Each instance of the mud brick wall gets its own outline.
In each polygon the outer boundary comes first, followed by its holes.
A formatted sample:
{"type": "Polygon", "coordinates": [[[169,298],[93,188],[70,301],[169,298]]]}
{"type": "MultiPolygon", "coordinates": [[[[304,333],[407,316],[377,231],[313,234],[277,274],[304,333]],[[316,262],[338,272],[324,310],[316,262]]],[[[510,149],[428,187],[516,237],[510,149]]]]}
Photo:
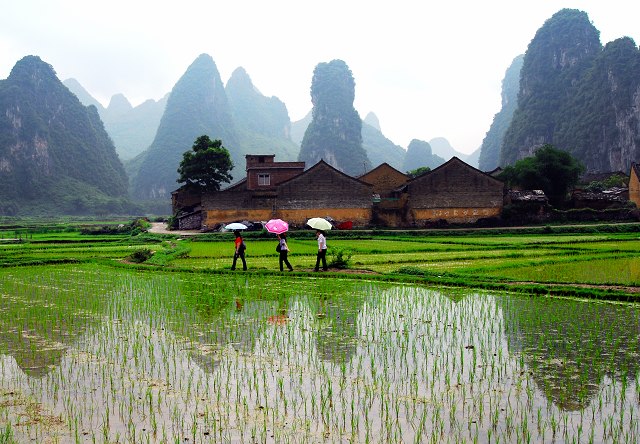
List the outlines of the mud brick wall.
{"type": "Polygon", "coordinates": [[[504,186],[502,182],[454,158],[440,167],[409,182],[408,188],[409,198],[408,204],[411,209],[464,208],[483,208],[502,209],[503,203],[503,192],[504,186]]]}
{"type": "Polygon", "coordinates": [[[318,166],[278,186],[278,208],[283,209],[335,208],[370,208],[372,204],[372,186],[337,171],[325,164],[319,164],[318,166]]]}
{"type": "Polygon", "coordinates": [[[259,192],[251,191],[246,189],[246,182],[235,187],[215,193],[205,193],[202,197],[203,215],[203,225],[210,227],[222,222],[230,222],[242,220],[255,221],[265,221],[275,217],[276,203],[276,196],[275,192],[259,192]]]}
{"type": "Polygon", "coordinates": [[[373,192],[380,195],[382,197],[390,197],[393,193],[393,191],[406,184],[409,177],[386,164],[380,166],[360,177],[360,180],[373,185],[373,192]]]}
{"type": "Polygon", "coordinates": [[[370,221],[372,205],[372,185],[363,182],[346,175],[321,162],[304,173],[278,186],[277,190],[278,198],[276,206],[279,214],[289,219],[297,221],[314,217],[322,217],[329,216],[337,220],[351,220],[357,224],[365,224],[370,221]]]}

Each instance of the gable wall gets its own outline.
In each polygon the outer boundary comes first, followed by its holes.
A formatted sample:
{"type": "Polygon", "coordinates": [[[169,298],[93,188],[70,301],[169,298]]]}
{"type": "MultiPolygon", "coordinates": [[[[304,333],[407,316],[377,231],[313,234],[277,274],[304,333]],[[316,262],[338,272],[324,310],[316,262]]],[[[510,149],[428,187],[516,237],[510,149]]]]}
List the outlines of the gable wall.
{"type": "Polygon", "coordinates": [[[350,220],[359,225],[366,225],[371,221],[372,201],[372,186],[344,175],[325,165],[318,166],[291,180],[278,186],[278,201],[277,205],[279,217],[296,223],[305,222],[308,218],[329,216],[337,220],[350,220]]]}
{"type": "Polygon", "coordinates": [[[382,197],[391,197],[392,191],[402,186],[407,183],[408,177],[396,170],[386,166],[382,166],[360,177],[360,180],[369,183],[373,185],[373,192],[380,195],[382,197]]]}
{"type": "Polygon", "coordinates": [[[450,222],[462,222],[467,223],[474,222],[480,218],[495,217],[501,214],[503,206],[503,183],[461,162],[453,161],[408,183],[408,205],[411,222],[419,224],[423,222],[444,219],[450,222]]]}

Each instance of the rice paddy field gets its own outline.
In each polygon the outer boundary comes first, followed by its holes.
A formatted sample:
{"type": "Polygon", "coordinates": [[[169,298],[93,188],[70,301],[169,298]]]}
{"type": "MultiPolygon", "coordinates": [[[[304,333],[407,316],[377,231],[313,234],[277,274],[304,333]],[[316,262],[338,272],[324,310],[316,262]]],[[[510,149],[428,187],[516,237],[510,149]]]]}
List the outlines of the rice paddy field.
{"type": "Polygon", "coordinates": [[[68,227],[61,231],[0,229],[0,443],[539,443],[634,443],[640,441],[640,310],[637,296],[640,277],[640,235],[636,224],[621,229],[541,230],[537,232],[328,232],[330,272],[314,273],[316,243],[312,233],[292,232],[288,239],[294,272],[279,272],[275,239],[265,233],[246,233],[248,271],[230,271],[234,242],[230,233],[187,237],[147,234],[85,234],[68,227]]]}

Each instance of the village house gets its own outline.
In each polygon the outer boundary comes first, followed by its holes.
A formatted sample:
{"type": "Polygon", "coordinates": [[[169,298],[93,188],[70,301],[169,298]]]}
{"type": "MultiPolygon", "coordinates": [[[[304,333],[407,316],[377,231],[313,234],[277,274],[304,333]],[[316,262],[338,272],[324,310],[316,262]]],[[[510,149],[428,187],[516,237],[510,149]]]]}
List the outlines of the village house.
{"type": "Polygon", "coordinates": [[[405,222],[411,225],[424,225],[440,220],[444,220],[450,223],[473,223],[481,219],[500,217],[503,207],[504,185],[500,180],[469,165],[453,156],[450,160],[436,168],[410,180],[405,186],[402,191],[407,194],[405,222]]]}
{"type": "Polygon", "coordinates": [[[343,173],[322,160],[303,173],[278,185],[278,217],[294,223],[303,224],[310,218],[328,216],[337,221],[351,221],[356,225],[362,226],[368,225],[371,219],[371,206],[373,190],[372,185],[343,173]]]}
{"type": "Polygon", "coordinates": [[[503,206],[503,183],[490,175],[474,168],[455,157],[439,167],[412,179],[385,163],[357,178],[352,177],[336,169],[322,160],[305,171],[305,162],[275,162],[275,155],[247,155],[246,178],[220,191],[193,196],[181,189],[173,193],[174,213],[179,213],[180,228],[200,223],[200,228],[206,230],[235,221],[265,221],[275,218],[286,220],[293,226],[302,226],[311,217],[329,217],[337,222],[348,221],[349,225],[364,226],[370,225],[396,227],[411,226],[425,226],[432,222],[471,223],[484,219],[500,217],[503,206]]]}
{"type": "Polygon", "coordinates": [[[342,173],[322,160],[305,171],[303,162],[274,162],[274,156],[247,155],[247,178],[221,191],[203,194],[201,201],[202,209],[202,229],[211,229],[217,225],[239,220],[256,221],[266,221],[273,218],[285,219],[292,225],[302,225],[311,217],[330,217],[336,220],[349,220],[358,225],[365,225],[371,220],[371,205],[372,185],[342,173]]]}
{"type": "Polygon", "coordinates": [[[358,178],[373,185],[372,214],[372,224],[377,225],[390,226],[394,227],[403,225],[403,219],[404,209],[406,205],[407,195],[396,191],[402,188],[409,181],[409,176],[397,170],[388,164],[384,163],[369,171],[358,178]]]}
{"type": "Polygon", "coordinates": [[[185,186],[183,186],[172,192],[172,205],[173,213],[177,218],[177,228],[181,230],[191,230],[200,229],[202,225],[202,217],[201,196],[200,192],[191,189],[185,186]]]}

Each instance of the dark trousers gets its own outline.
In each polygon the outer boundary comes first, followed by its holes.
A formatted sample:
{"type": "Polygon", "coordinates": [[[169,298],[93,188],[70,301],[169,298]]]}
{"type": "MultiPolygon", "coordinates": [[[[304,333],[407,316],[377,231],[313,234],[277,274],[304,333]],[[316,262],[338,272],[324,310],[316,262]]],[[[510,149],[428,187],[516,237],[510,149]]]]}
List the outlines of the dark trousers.
{"type": "Polygon", "coordinates": [[[284,250],[286,251],[280,251],[279,256],[279,263],[280,271],[283,271],[283,264],[287,264],[286,265],[290,271],[294,269],[293,268],[289,262],[288,259],[288,251],[284,250]]]}
{"type": "Polygon", "coordinates": [[[241,258],[243,265],[243,270],[246,271],[247,269],[246,261],[244,252],[234,253],[233,263],[231,269],[231,270],[235,270],[236,266],[236,262],[239,256],[241,258]]]}
{"type": "Polygon", "coordinates": [[[328,270],[326,259],[326,249],[322,249],[324,250],[319,250],[317,254],[317,258],[314,270],[317,271],[319,270],[319,266],[321,261],[322,261],[323,270],[326,271],[328,270]]]}

